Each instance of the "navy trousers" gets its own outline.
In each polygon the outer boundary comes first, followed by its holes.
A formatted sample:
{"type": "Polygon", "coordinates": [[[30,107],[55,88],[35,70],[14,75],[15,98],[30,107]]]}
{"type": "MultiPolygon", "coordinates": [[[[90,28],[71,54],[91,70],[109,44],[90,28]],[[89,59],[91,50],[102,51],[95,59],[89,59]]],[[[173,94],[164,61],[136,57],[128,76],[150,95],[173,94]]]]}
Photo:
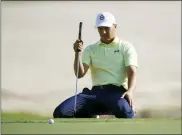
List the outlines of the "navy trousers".
{"type": "Polygon", "coordinates": [[[126,90],[125,88],[121,86],[109,85],[104,85],[102,86],[94,86],[90,91],[88,88],[84,88],[82,92],[77,95],[76,108],[76,113],[74,110],[75,100],[75,96],[73,96],[69,98],[64,101],[59,105],[56,107],[53,113],[53,117],[56,118],[74,118],[72,117],[79,118],[90,118],[94,115],[110,114],[115,115],[116,118],[133,118],[134,116],[134,112],[133,110],[125,98],[121,98],[121,96],[126,90]]]}

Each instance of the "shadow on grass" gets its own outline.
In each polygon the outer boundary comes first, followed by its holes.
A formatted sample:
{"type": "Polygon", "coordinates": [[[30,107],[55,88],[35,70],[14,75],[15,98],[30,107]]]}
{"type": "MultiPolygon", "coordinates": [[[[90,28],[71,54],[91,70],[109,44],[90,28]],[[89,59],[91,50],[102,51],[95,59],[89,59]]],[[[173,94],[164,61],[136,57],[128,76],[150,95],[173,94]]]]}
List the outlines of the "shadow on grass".
{"type": "Polygon", "coordinates": [[[181,118],[181,108],[176,108],[171,107],[167,108],[153,109],[150,109],[148,108],[137,111],[136,116],[136,118],[181,118]]]}

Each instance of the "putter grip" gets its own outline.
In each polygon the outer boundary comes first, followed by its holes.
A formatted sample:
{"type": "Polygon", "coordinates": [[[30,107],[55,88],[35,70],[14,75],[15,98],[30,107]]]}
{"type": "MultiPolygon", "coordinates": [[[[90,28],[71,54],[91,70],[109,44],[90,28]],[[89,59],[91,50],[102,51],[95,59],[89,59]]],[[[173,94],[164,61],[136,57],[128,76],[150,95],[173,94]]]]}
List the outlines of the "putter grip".
{"type": "Polygon", "coordinates": [[[80,22],[79,25],[79,32],[78,39],[81,40],[82,36],[82,22],[80,22]]]}
{"type": "MultiPolygon", "coordinates": [[[[81,40],[82,38],[82,22],[80,22],[79,25],[79,30],[78,39],[81,40]]],[[[80,52],[79,48],[78,51],[79,52],[80,52]]]]}

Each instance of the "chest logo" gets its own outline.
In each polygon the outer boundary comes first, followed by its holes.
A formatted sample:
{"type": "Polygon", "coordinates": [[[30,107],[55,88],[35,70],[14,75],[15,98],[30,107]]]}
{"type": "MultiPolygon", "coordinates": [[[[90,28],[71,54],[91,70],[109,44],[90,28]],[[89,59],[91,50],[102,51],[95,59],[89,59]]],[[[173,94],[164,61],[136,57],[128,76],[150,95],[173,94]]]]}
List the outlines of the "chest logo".
{"type": "Polygon", "coordinates": [[[114,53],[119,53],[119,50],[115,50],[114,53]]]}

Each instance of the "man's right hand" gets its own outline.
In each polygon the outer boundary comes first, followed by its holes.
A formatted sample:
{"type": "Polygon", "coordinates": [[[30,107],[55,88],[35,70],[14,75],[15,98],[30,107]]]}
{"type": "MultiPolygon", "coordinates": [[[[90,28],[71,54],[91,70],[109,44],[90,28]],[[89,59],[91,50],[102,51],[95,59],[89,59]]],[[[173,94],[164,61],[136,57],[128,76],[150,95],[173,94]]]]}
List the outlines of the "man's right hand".
{"type": "Polygon", "coordinates": [[[75,52],[75,53],[82,52],[83,52],[83,41],[78,39],[77,39],[74,44],[73,47],[73,48],[75,52]]]}

